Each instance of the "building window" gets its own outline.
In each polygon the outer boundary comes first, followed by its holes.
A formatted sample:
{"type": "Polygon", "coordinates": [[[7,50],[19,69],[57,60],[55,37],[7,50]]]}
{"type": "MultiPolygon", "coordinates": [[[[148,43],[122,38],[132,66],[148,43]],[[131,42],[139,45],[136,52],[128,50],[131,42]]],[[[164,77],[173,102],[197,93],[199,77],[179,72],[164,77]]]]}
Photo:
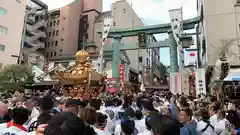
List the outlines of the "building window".
{"type": "Polygon", "coordinates": [[[49,52],[47,52],[46,56],[49,57],[49,52]]]}
{"type": "Polygon", "coordinates": [[[7,10],[4,8],[0,7],[0,15],[6,15],[7,14],[7,10]]]}
{"type": "Polygon", "coordinates": [[[54,44],[54,41],[52,41],[51,44],[52,48],[54,44]]]}
{"type": "Polygon", "coordinates": [[[53,55],[53,52],[51,52],[50,57],[54,56],[53,55]]]}
{"type": "Polygon", "coordinates": [[[57,20],[57,25],[61,24],[60,23],[60,20],[57,20]]]}
{"type": "Polygon", "coordinates": [[[50,46],[50,42],[48,42],[47,48],[51,47],[50,46]]]}
{"type": "Polygon", "coordinates": [[[50,22],[50,27],[52,27],[52,22],[50,22]]]}
{"type": "Polygon", "coordinates": [[[240,0],[237,0],[237,3],[240,4],[240,0]]]}
{"type": "Polygon", "coordinates": [[[59,35],[59,31],[57,29],[56,34],[57,37],[59,35]]]}
{"type": "Polygon", "coordinates": [[[147,66],[151,65],[150,64],[150,62],[148,58],[146,59],[147,63],[147,66]]]}
{"type": "Polygon", "coordinates": [[[116,22],[115,23],[114,21],[113,26],[116,26],[116,22]]]}
{"type": "Polygon", "coordinates": [[[123,12],[124,13],[126,13],[126,9],[124,7],[123,12]]]}
{"type": "Polygon", "coordinates": [[[5,50],[5,45],[0,44],[0,51],[4,52],[5,50]]]}
{"type": "Polygon", "coordinates": [[[59,45],[58,44],[58,41],[55,41],[55,46],[59,45]]]}
{"type": "Polygon", "coordinates": [[[61,40],[62,41],[64,41],[63,37],[61,40]]]}
{"type": "Polygon", "coordinates": [[[52,36],[55,36],[55,31],[53,31],[52,34],[52,36]]]}
{"type": "Polygon", "coordinates": [[[49,32],[49,37],[51,37],[51,32],[49,32]]]}
{"type": "Polygon", "coordinates": [[[4,27],[0,25],[0,36],[3,35],[1,36],[6,36],[8,32],[8,28],[4,27]]]}
{"type": "Polygon", "coordinates": [[[54,56],[56,56],[56,52],[54,52],[54,56]]]}

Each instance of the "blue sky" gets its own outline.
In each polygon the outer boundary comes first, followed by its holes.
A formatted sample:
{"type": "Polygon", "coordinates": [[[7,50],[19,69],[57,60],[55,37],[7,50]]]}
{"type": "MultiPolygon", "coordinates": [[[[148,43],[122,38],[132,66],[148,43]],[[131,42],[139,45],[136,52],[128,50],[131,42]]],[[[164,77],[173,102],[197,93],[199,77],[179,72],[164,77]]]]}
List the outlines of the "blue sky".
{"type": "MultiPolygon", "coordinates": [[[[177,8],[183,7],[183,15],[184,19],[195,17],[197,13],[196,12],[196,0],[126,0],[130,3],[132,3],[133,8],[140,18],[142,18],[147,25],[151,25],[165,23],[169,22],[169,15],[168,10],[172,9],[177,8]],[[143,9],[144,6],[144,11],[143,9]]],[[[75,0],[61,0],[61,3],[60,0],[42,0],[42,1],[47,3],[50,9],[59,8],[75,0]]],[[[160,51],[160,59],[164,64],[169,65],[170,64],[169,49],[167,48],[162,48],[160,51]]],[[[106,11],[111,9],[111,3],[112,3],[119,0],[103,0],[103,11],[106,11]]],[[[185,55],[186,63],[188,63],[195,60],[196,58],[189,57],[189,52],[186,52],[185,55]]],[[[162,40],[166,38],[166,35],[156,35],[156,36],[158,40],[162,40]]]]}

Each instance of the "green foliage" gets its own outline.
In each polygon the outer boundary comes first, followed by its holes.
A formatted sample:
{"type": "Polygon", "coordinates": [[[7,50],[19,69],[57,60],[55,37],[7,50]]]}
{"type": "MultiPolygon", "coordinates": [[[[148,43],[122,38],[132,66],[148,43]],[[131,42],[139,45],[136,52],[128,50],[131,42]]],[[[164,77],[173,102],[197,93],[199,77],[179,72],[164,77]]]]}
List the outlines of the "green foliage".
{"type": "Polygon", "coordinates": [[[26,84],[30,84],[34,83],[34,73],[32,72],[32,68],[27,65],[20,65],[15,64],[4,67],[5,68],[0,71],[0,87],[1,85],[2,89],[11,90],[24,90],[24,87],[26,84]]]}
{"type": "Polygon", "coordinates": [[[160,73],[162,77],[163,77],[168,74],[168,70],[167,72],[168,67],[166,66],[161,62],[160,63],[160,73]]]}

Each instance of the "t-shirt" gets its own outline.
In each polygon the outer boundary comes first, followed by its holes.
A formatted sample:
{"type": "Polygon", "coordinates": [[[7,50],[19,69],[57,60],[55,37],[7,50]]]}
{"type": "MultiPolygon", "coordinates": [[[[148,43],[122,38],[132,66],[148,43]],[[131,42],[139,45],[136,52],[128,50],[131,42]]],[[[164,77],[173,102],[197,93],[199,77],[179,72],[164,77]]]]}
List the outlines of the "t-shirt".
{"type": "Polygon", "coordinates": [[[27,133],[26,129],[22,127],[22,128],[14,126],[10,126],[10,127],[3,129],[2,134],[3,135],[27,135],[27,133]]]}

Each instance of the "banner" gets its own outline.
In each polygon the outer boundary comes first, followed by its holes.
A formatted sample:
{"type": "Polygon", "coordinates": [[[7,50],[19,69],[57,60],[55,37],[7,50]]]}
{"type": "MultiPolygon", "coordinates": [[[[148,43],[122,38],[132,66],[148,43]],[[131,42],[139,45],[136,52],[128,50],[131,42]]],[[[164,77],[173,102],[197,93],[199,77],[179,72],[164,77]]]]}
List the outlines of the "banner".
{"type": "Polygon", "coordinates": [[[182,90],[181,88],[182,93],[185,93],[183,94],[189,96],[190,95],[189,86],[189,73],[187,71],[183,71],[185,72],[182,72],[181,81],[182,79],[182,90]]]}
{"type": "Polygon", "coordinates": [[[174,95],[179,94],[181,94],[182,90],[181,92],[182,85],[181,87],[182,80],[181,82],[181,73],[170,73],[170,80],[169,78],[170,82],[170,90],[174,95]]]}
{"type": "Polygon", "coordinates": [[[116,79],[114,78],[107,78],[107,89],[110,93],[114,93],[117,92],[116,83],[116,79]]]}
{"type": "Polygon", "coordinates": [[[196,92],[196,96],[198,96],[200,94],[204,94],[208,93],[206,91],[206,87],[205,74],[205,70],[202,68],[198,69],[195,69],[195,80],[196,92]]]}
{"type": "Polygon", "coordinates": [[[179,64],[180,71],[182,71],[184,68],[185,63],[184,60],[184,51],[182,47],[182,43],[181,43],[179,38],[182,33],[183,35],[183,17],[182,8],[177,8],[179,9],[175,9],[169,10],[170,20],[172,31],[174,37],[176,41],[178,46],[178,50],[179,64]]]}
{"type": "Polygon", "coordinates": [[[103,48],[106,38],[107,38],[112,26],[113,22],[113,18],[111,17],[108,17],[104,18],[103,24],[102,39],[102,44],[99,54],[98,59],[99,65],[98,63],[100,72],[101,74],[103,71],[103,62],[104,64],[103,53],[104,52],[103,49],[105,48],[103,48]]]}

